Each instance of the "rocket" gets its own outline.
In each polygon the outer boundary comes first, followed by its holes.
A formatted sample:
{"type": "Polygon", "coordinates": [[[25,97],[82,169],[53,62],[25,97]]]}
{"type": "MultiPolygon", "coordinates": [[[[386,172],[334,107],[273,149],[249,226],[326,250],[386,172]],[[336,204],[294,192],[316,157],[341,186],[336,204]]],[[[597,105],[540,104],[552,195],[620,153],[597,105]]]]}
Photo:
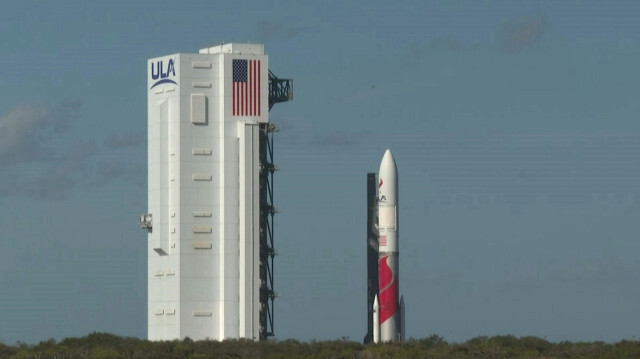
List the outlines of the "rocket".
{"type": "Polygon", "coordinates": [[[405,341],[405,309],[403,297],[399,297],[399,263],[398,256],[399,252],[398,237],[399,224],[398,199],[398,177],[396,163],[391,151],[387,149],[384,154],[380,165],[377,183],[375,173],[367,173],[367,311],[368,323],[364,343],[374,342],[405,341]]]}
{"type": "Polygon", "coordinates": [[[391,151],[387,149],[384,154],[380,166],[378,176],[378,289],[377,301],[378,308],[374,322],[379,325],[379,338],[380,342],[399,341],[405,336],[401,331],[404,326],[404,312],[404,301],[400,304],[399,289],[399,245],[398,241],[399,227],[398,196],[398,177],[396,163],[391,151]]]}

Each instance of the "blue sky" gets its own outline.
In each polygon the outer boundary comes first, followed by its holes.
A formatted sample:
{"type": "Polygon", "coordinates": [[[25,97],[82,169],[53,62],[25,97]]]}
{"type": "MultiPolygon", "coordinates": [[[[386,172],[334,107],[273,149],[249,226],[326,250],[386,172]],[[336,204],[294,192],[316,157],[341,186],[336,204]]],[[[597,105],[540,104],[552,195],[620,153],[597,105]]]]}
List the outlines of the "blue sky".
{"type": "Polygon", "coordinates": [[[276,136],[276,250],[276,337],[306,340],[348,337],[359,342],[366,331],[365,242],[366,172],[376,172],[385,148],[393,150],[399,169],[401,212],[400,288],[407,306],[407,336],[422,337],[435,333],[450,341],[463,341],[478,335],[533,335],[553,340],[615,340],[634,338],[640,330],[638,305],[640,185],[640,106],[636,98],[640,88],[640,2],[552,1],[428,1],[227,2],[58,2],[54,4],[27,1],[5,4],[0,15],[0,63],[2,70],[0,105],[0,274],[0,341],[8,343],[80,336],[96,330],[137,337],[146,337],[146,234],[137,228],[137,215],[146,211],[146,59],[171,53],[190,52],[221,42],[264,42],[272,70],[279,76],[294,78],[295,101],[275,106],[270,118],[281,130],[276,136]]]}

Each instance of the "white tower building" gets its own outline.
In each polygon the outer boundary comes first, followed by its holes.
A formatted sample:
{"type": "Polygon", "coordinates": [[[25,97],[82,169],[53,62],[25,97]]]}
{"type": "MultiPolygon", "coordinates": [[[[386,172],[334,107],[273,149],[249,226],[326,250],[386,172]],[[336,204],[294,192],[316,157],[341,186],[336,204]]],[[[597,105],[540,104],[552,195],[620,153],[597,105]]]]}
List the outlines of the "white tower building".
{"type": "Polygon", "coordinates": [[[262,44],[226,44],[200,50],[198,54],[179,53],[148,60],[148,213],[141,218],[142,225],[148,229],[148,338],[152,340],[193,339],[260,338],[263,334],[261,326],[261,280],[261,255],[260,246],[261,226],[260,133],[269,121],[269,83],[268,60],[262,44]]]}

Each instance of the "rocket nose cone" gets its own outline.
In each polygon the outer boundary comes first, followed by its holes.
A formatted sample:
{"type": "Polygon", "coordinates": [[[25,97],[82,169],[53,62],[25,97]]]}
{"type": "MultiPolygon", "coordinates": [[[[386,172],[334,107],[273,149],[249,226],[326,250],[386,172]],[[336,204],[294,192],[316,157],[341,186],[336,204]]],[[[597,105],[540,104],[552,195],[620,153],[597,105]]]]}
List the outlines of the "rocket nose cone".
{"type": "Polygon", "coordinates": [[[378,175],[379,179],[378,188],[378,197],[379,201],[387,203],[389,205],[397,205],[398,179],[398,175],[395,160],[390,150],[386,150],[380,164],[378,175]]]}
{"type": "Polygon", "coordinates": [[[386,149],[383,156],[383,160],[387,159],[390,160],[394,161],[394,158],[392,152],[391,153],[390,149],[386,149]]]}
{"type": "Polygon", "coordinates": [[[380,165],[380,172],[387,171],[391,171],[396,172],[396,165],[395,160],[393,155],[389,149],[387,149],[384,154],[380,165]]]}

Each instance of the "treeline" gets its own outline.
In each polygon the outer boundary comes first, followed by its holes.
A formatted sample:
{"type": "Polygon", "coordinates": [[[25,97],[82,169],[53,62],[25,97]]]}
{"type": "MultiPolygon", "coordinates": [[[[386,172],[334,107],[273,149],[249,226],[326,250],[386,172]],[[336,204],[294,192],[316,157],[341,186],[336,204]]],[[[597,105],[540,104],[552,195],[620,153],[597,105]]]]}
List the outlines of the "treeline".
{"type": "Polygon", "coordinates": [[[63,359],[107,359],[169,358],[174,359],[219,358],[258,358],[263,359],[276,358],[280,359],[295,358],[344,358],[355,359],[400,358],[561,358],[640,358],[640,342],[623,340],[617,343],[591,342],[568,342],[552,343],[536,337],[518,337],[510,336],[478,337],[463,343],[448,343],[441,337],[435,335],[422,339],[411,339],[403,343],[369,345],[343,340],[302,342],[291,340],[255,342],[249,340],[207,341],[193,341],[189,339],[178,341],[152,342],[135,338],[121,337],[104,333],[93,333],[81,338],[68,338],[58,342],[52,339],[31,345],[19,342],[14,345],[0,344],[0,358],[63,359]]]}

